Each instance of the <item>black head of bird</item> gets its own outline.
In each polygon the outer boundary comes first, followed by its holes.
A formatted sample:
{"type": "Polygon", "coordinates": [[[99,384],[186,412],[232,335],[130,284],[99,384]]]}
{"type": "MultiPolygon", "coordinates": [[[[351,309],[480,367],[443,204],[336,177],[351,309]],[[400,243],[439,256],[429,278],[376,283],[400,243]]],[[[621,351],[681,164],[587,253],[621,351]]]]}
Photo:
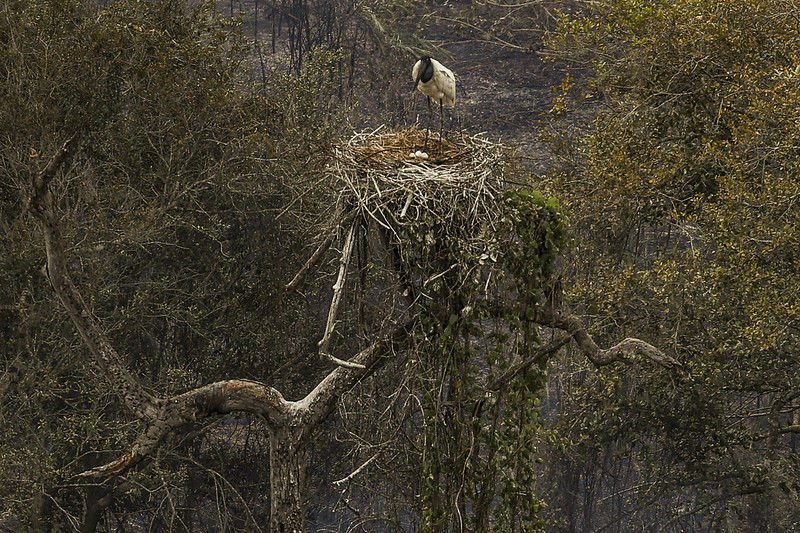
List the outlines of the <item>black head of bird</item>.
{"type": "Polygon", "coordinates": [[[416,74],[414,88],[419,88],[419,82],[428,83],[433,78],[434,72],[434,67],[431,56],[422,56],[415,65],[414,71],[416,74]]]}

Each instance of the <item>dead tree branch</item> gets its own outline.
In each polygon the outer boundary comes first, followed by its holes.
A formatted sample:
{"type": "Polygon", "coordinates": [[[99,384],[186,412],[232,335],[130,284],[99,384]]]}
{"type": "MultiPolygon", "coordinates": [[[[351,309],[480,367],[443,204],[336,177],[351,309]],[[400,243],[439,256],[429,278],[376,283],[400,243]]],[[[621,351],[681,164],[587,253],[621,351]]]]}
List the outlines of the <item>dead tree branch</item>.
{"type": "Polygon", "coordinates": [[[356,363],[345,361],[335,357],[330,352],[330,345],[331,335],[336,323],[336,318],[344,289],[347,275],[353,251],[356,229],[358,225],[357,220],[354,220],[349,229],[345,239],[340,259],[340,266],[337,280],[333,287],[333,294],[330,306],[325,330],[322,338],[318,343],[320,355],[338,365],[343,367],[363,369],[363,365],[356,363]]]}
{"type": "Polygon", "coordinates": [[[302,283],[307,275],[317,264],[333,243],[335,236],[334,232],[331,232],[322,242],[296,275],[284,288],[288,291],[292,291],[297,289],[302,283]]]}
{"type": "Polygon", "coordinates": [[[52,286],[94,359],[118,392],[125,403],[138,418],[150,421],[156,417],[163,404],[143,388],[140,383],[132,377],[106,335],[99,325],[67,273],[63,242],[55,199],[49,186],[71,149],[71,139],[58,150],[44,170],[33,178],[32,193],[28,203],[28,209],[40,222],[44,234],[47,257],[47,271],[52,286]]]}
{"type": "MultiPolygon", "coordinates": [[[[335,225],[328,233],[303,266],[289,283],[285,285],[285,289],[289,292],[296,290],[300,287],[309,273],[314,269],[333,243],[336,237],[338,229],[342,226],[338,222],[341,217],[342,207],[338,206],[332,216],[335,225]]],[[[345,217],[342,222],[351,222],[356,214],[352,213],[345,217]]]]}
{"type": "MultiPolygon", "coordinates": [[[[70,150],[69,140],[53,157],[45,169],[33,178],[28,208],[40,222],[46,243],[47,270],[53,288],[91,354],[111,385],[126,405],[146,426],[129,451],[113,461],[79,475],[100,478],[122,474],[152,454],[164,437],[182,426],[216,415],[223,415],[237,410],[260,415],[271,429],[297,427],[302,434],[309,434],[331,411],[341,395],[382,362],[384,356],[392,351],[394,344],[409,335],[404,328],[399,328],[394,334],[356,354],[349,363],[334,370],[300,402],[286,401],[278,390],[258,382],[235,379],[209,384],[166,399],[154,396],[128,371],[120,355],[113,347],[106,333],[95,318],[68,274],[59,217],[55,199],[50,189],[50,184],[62,165],[70,150]]],[[[355,224],[349,232],[342,267],[352,252],[355,224]]]]}
{"type": "Polygon", "coordinates": [[[574,339],[582,353],[597,367],[601,367],[617,362],[633,363],[641,357],[675,373],[682,378],[687,378],[688,374],[680,362],[645,341],[634,338],[627,338],[607,349],[601,349],[595,342],[589,334],[580,318],[557,310],[541,313],[538,318],[539,323],[567,332],[574,339]]]}
{"type": "Polygon", "coordinates": [[[277,390],[259,383],[245,380],[228,380],[210,384],[187,392],[162,402],[161,407],[156,416],[150,420],[130,450],[114,461],[82,473],[81,476],[102,478],[121,474],[137,464],[146,457],[153,453],[162,440],[173,431],[187,424],[195,422],[210,416],[227,414],[234,411],[243,411],[259,415],[271,426],[287,418],[295,408],[293,402],[287,402],[277,390]]]}
{"type": "Polygon", "coordinates": [[[521,373],[526,371],[533,364],[545,357],[557,351],[569,342],[571,337],[567,335],[557,339],[553,340],[519,363],[514,365],[491,383],[486,386],[486,390],[494,392],[498,391],[504,387],[521,373]]]}

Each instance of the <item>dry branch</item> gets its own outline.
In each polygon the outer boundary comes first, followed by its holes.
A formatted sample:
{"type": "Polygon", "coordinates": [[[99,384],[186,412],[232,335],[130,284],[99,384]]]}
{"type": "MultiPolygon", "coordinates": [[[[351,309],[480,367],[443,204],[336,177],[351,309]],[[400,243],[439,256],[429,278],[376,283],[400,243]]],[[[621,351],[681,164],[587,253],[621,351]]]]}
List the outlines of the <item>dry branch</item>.
{"type": "Polygon", "coordinates": [[[123,473],[151,454],[168,434],[184,425],[215,415],[226,414],[235,411],[244,411],[260,415],[267,421],[273,423],[284,419],[294,404],[285,401],[277,390],[259,383],[245,380],[228,380],[210,384],[187,392],[163,402],[157,416],[148,423],[129,451],[114,461],[82,473],[81,476],[102,478],[123,473]]]}
{"type": "Polygon", "coordinates": [[[47,257],[47,271],[50,282],[58,297],[73,322],[95,361],[118,392],[124,402],[138,418],[147,420],[156,417],[161,403],[153,396],[130,374],[105,333],[101,328],[67,273],[66,262],[60,225],[55,199],[49,186],[70,151],[71,141],[67,141],[56,153],[42,172],[33,177],[32,193],[28,203],[29,211],[33,213],[40,222],[44,234],[47,257]]]}
{"type": "Polygon", "coordinates": [[[680,362],[648,343],[639,339],[627,338],[612,347],[605,349],[601,349],[590,336],[583,323],[577,316],[556,310],[540,314],[538,320],[541,324],[549,326],[565,331],[571,335],[584,355],[594,364],[598,367],[605,366],[617,362],[634,363],[640,356],[664,368],[672,371],[681,378],[687,378],[688,374],[680,362]]]}
{"type": "Polygon", "coordinates": [[[327,233],[320,244],[317,247],[314,252],[290,282],[285,285],[285,289],[290,292],[298,289],[310,272],[314,269],[333,243],[336,238],[339,229],[336,224],[346,221],[350,221],[355,217],[355,213],[351,213],[351,215],[343,221],[341,219],[342,207],[338,206],[332,217],[336,223],[327,233]]]}
{"type": "Polygon", "coordinates": [[[340,259],[340,266],[337,280],[333,287],[333,292],[325,329],[322,339],[318,343],[319,349],[319,353],[325,358],[340,366],[351,368],[364,369],[363,365],[342,360],[333,356],[330,352],[330,339],[336,323],[336,318],[341,300],[343,294],[350,262],[352,256],[353,248],[358,221],[354,221],[351,225],[346,236],[340,259]]]}
{"type": "Polygon", "coordinates": [[[89,477],[107,477],[121,474],[137,464],[154,451],[166,435],[180,427],[210,416],[242,411],[260,415],[270,428],[288,434],[295,430],[306,435],[328,415],[341,394],[355,384],[368,371],[376,365],[395,342],[407,336],[402,328],[387,339],[378,342],[355,355],[348,367],[335,369],[301,402],[288,402],[276,389],[253,381],[233,379],[209,384],[170,398],[158,398],[149,393],[140,382],[129,373],[122,359],[95,318],[68,274],[57,207],[50,185],[68,154],[70,146],[68,141],[54,156],[42,172],[33,178],[28,208],[40,222],[46,243],[47,271],[53,288],[95,361],[103,371],[111,386],[135,415],[144,422],[144,428],[130,450],[115,460],[80,474],[89,477]]]}
{"type": "Polygon", "coordinates": [[[322,257],[332,244],[335,239],[335,233],[331,232],[326,236],[322,242],[296,275],[284,288],[288,291],[292,291],[297,289],[303,282],[308,273],[316,266],[322,257]]]}
{"type": "Polygon", "coordinates": [[[549,343],[541,348],[521,362],[514,365],[493,381],[493,382],[486,386],[486,390],[491,391],[499,391],[520,374],[524,372],[534,364],[543,358],[557,351],[569,342],[570,336],[564,336],[549,343]]]}

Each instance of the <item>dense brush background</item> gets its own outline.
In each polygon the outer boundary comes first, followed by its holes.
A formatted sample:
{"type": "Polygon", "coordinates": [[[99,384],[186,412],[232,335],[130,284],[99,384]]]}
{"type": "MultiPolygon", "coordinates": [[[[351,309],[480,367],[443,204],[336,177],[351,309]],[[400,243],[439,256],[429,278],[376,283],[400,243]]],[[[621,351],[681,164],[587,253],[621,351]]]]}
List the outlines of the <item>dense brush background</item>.
{"type": "MultiPolygon", "coordinates": [[[[322,173],[331,145],[357,131],[427,125],[428,104],[412,87],[411,67],[421,54],[433,55],[457,74],[457,104],[444,123],[451,136],[479,134],[512,147],[513,183],[541,191],[535,202],[554,196],[569,223],[570,242],[557,262],[564,303],[584,320],[601,346],[638,336],[683,361],[692,376],[685,382],[646,364],[595,369],[578,351],[563,350],[486,408],[480,423],[468,419],[482,390],[478,378],[539,342],[538,333],[491,329],[486,323],[451,320],[452,342],[399,358],[352,390],[316,436],[309,475],[306,526],[309,531],[792,531],[799,522],[800,333],[800,9],[790,0],[749,2],[698,0],[503,1],[266,0],[203,2],[172,0],[6,0],[0,8],[0,476],[0,531],[267,531],[269,509],[269,439],[259,420],[238,414],[173,435],[152,460],[118,479],[97,483],[75,476],[128,448],[139,429],[94,366],[47,282],[40,229],[25,209],[29,180],[67,138],[76,137],[80,151],[58,179],[70,273],[134,374],[161,395],[236,376],[269,383],[290,399],[300,398],[328,371],[316,351],[337,264],[334,255],[300,293],[287,296],[282,289],[313,251],[337,196],[322,173]],[[370,461],[347,483],[335,483],[370,461]]],[[[392,305],[388,282],[375,275],[365,305],[352,305],[337,342],[344,351],[392,305]]]]}

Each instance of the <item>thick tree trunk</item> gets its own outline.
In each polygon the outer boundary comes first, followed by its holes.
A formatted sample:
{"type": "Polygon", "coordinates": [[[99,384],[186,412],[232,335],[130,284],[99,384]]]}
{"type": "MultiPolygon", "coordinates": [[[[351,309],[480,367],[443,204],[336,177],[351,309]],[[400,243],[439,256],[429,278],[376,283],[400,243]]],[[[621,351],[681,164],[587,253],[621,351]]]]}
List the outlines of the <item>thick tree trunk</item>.
{"type": "Polygon", "coordinates": [[[271,531],[275,533],[302,533],[304,524],[303,507],[303,496],[305,492],[305,477],[309,456],[306,441],[302,436],[302,431],[294,427],[288,425],[270,429],[270,472],[271,494],[271,531]]]}

